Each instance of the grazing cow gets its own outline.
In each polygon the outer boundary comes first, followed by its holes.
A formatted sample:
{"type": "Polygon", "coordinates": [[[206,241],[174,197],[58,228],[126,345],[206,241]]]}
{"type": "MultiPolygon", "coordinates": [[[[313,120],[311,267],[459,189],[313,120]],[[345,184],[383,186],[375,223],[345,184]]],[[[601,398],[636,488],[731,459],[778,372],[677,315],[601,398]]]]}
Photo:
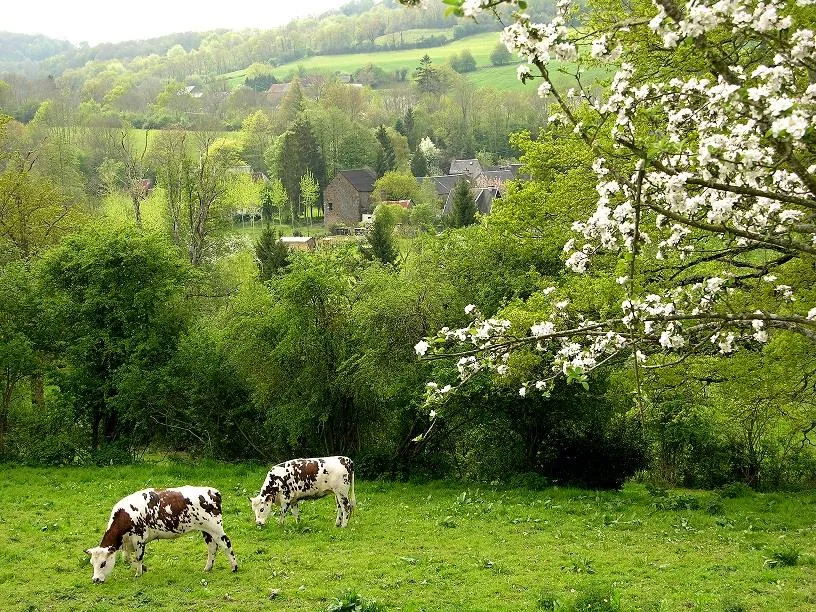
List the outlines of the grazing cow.
{"type": "Polygon", "coordinates": [[[249,499],[256,517],[256,522],[259,526],[265,524],[272,504],[279,504],[281,509],[278,523],[283,524],[287,510],[291,509],[292,516],[299,522],[299,513],[298,502],[303,499],[316,499],[334,492],[337,508],[335,526],[346,527],[350,514],[356,504],[354,492],[354,469],[352,460],[342,455],[324,458],[294,459],[274,466],[268,473],[258,496],[249,499]]]}
{"type": "Polygon", "coordinates": [[[106,531],[99,546],[85,550],[94,569],[93,583],[101,583],[110,575],[115,564],[117,551],[122,550],[125,560],[131,562],[130,553],[135,555],[134,565],[137,577],[147,570],[142,563],[147,542],[157,539],[172,539],[191,531],[201,531],[208,548],[208,556],[204,571],[211,571],[218,546],[225,550],[231,564],[233,572],[237,571],[237,562],[229,539],[223,530],[220,492],[214,488],[184,486],[170,489],[148,489],[136,492],[120,500],[113,508],[106,531]]]}

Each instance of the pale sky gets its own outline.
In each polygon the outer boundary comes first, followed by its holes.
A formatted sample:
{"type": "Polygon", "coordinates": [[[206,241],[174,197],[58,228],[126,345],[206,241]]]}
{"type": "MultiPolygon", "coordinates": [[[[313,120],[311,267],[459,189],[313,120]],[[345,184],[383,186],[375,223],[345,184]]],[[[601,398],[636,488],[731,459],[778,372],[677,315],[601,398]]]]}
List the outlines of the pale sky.
{"type": "Polygon", "coordinates": [[[266,29],[285,24],[293,18],[318,14],[342,6],[347,0],[141,0],[127,2],[112,0],[12,0],[4,3],[0,19],[0,30],[18,33],[39,34],[76,43],[86,41],[92,44],[149,38],[177,32],[200,31],[222,28],[237,30],[249,28],[266,29]]]}

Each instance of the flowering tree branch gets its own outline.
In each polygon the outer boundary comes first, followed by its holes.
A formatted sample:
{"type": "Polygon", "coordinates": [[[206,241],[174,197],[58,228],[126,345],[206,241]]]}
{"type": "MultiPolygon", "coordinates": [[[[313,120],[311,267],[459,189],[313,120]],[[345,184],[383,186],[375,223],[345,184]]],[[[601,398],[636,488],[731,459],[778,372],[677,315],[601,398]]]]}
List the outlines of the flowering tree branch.
{"type": "MultiPolygon", "coordinates": [[[[500,38],[522,61],[516,73],[521,81],[540,79],[538,94],[552,99],[562,112],[551,117],[553,127],[563,122],[595,154],[597,208],[590,218],[574,222],[575,237],[565,244],[566,267],[579,274],[587,272],[601,253],[626,256],[628,275],[620,278],[623,315],[590,322],[567,312],[562,300],[529,329],[514,329],[508,320],[483,318],[472,306],[473,325],[457,330],[444,329],[414,347],[428,359],[457,358],[462,379],[485,367],[502,376],[508,372],[509,354],[520,349],[540,352],[550,372],[530,384],[546,391],[554,372],[579,381],[613,356],[632,355],[636,370],[653,355],[685,355],[713,350],[726,355],[741,346],[763,345],[771,330],[788,330],[816,341],[816,310],[796,285],[798,279],[791,267],[803,263],[812,269],[816,252],[816,83],[816,33],[795,23],[798,8],[814,5],[814,0],[654,0],[654,12],[576,30],[566,26],[576,18],[570,0],[559,0],[556,16],[548,23],[534,23],[522,0],[446,0],[456,14],[472,17],[507,6],[514,11],[500,38]],[[551,76],[564,62],[605,62],[616,67],[609,91],[600,97],[588,95],[577,73],[578,90],[559,90],[551,76]],[[667,278],[650,278],[658,269],[637,263],[666,261],[674,272],[667,278]],[[663,63],[649,68],[638,49],[659,53],[663,63]],[[691,74],[681,69],[690,56],[698,68],[691,74]]],[[[674,363],[676,359],[655,358],[659,363],[674,363]]],[[[421,0],[400,0],[406,4],[419,5],[421,0]]]]}

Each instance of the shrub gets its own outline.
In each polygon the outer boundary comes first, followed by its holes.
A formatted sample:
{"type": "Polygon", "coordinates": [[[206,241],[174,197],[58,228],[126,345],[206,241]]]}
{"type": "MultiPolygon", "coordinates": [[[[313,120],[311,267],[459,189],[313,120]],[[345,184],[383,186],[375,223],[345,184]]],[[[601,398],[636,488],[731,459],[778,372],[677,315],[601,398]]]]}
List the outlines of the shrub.
{"type": "Polygon", "coordinates": [[[73,408],[64,396],[57,393],[52,389],[46,389],[44,408],[40,411],[33,408],[22,410],[13,410],[9,422],[9,428],[6,441],[6,459],[32,465],[63,465],[75,463],[83,463],[87,460],[88,434],[74,419],[73,408]]]}
{"type": "Polygon", "coordinates": [[[326,612],[378,612],[386,610],[385,606],[377,603],[373,600],[368,601],[364,600],[361,596],[351,589],[347,589],[340,596],[335,598],[326,608],[326,612]]]}
{"type": "Polygon", "coordinates": [[[536,602],[536,610],[539,610],[543,612],[553,612],[558,609],[560,609],[560,602],[552,593],[542,593],[538,598],[536,602]]]}
{"type": "Polygon", "coordinates": [[[687,494],[670,494],[666,496],[657,498],[652,505],[658,510],[668,511],[675,510],[696,510],[700,508],[700,500],[695,496],[687,494]]]}
{"type": "Polygon", "coordinates": [[[766,560],[766,564],[769,567],[792,567],[797,565],[800,555],[800,550],[790,547],[786,548],[781,550],[773,551],[770,558],[766,560]]]}
{"type": "Polygon", "coordinates": [[[735,499],[749,496],[753,491],[749,486],[741,482],[733,482],[735,483],[728,484],[724,486],[719,490],[719,494],[722,498],[735,499]]]}

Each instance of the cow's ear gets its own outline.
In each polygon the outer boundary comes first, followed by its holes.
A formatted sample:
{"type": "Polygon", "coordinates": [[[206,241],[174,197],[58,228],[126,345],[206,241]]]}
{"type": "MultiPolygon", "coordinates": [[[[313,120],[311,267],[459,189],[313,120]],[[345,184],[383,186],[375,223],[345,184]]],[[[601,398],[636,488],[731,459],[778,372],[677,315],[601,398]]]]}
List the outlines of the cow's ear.
{"type": "Polygon", "coordinates": [[[88,555],[90,556],[93,554],[90,551],[90,549],[85,549],[83,552],[88,555]]]}

